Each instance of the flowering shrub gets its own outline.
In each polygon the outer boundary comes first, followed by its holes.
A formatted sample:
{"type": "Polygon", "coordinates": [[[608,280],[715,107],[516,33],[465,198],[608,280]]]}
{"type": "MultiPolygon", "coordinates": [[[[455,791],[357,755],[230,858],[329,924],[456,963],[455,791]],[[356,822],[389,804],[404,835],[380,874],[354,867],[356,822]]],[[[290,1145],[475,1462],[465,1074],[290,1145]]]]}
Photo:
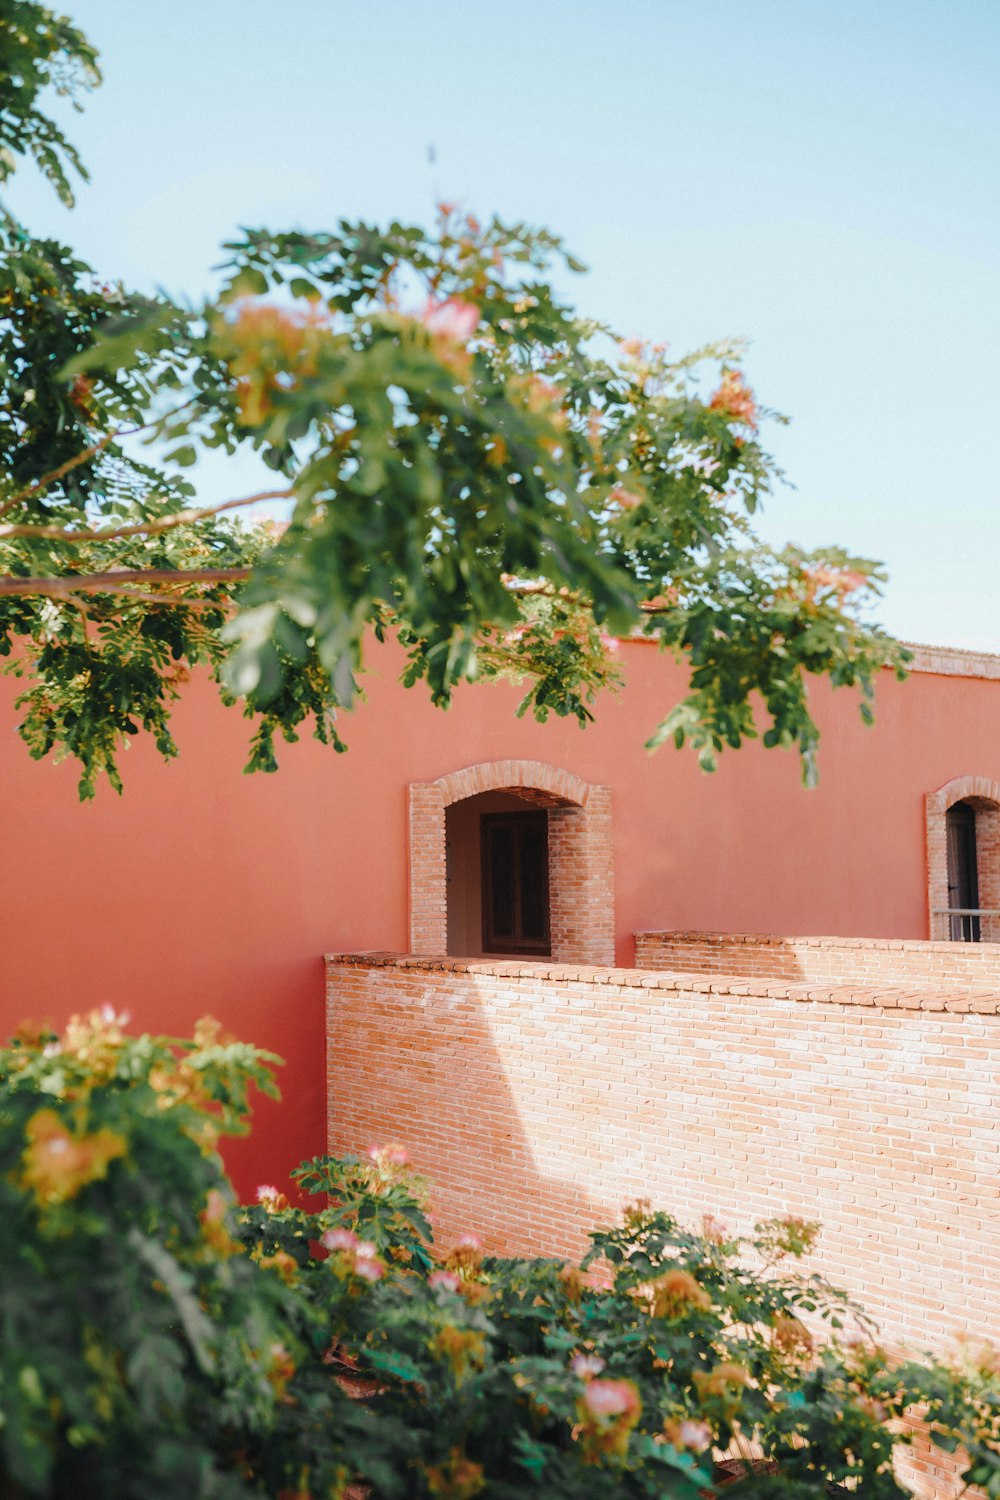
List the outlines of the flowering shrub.
{"type": "Polygon", "coordinates": [[[118,1017],[101,1013],[72,1023],[62,1037],[26,1030],[0,1057],[0,1487],[3,1497],[318,1497],[449,1500],[536,1495],[551,1500],[713,1495],[808,1497],[842,1493],[888,1500],[908,1493],[891,1471],[900,1418],[917,1406],[937,1445],[965,1451],[965,1479],[1000,1497],[1000,1382],[995,1354],[967,1349],[961,1367],[890,1360],[843,1294],[795,1267],[817,1227],[792,1218],[761,1225],[745,1240],[709,1219],[695,1232],[639,1203],[618,1228],[595,1233],[582,1264],[491,1257],[473,1235],[436,1246],[422,1186],[395,1143],[349,1158],[316,1157],[294,1175],[315,1207],[296,1207],[277,1186],[261,1187],[255,1205],[237,1207],[215,1148],[220,1133],[241,1129],[251,1085],[272,1093],[271,1058],[201,1023],[192,1041],[127,1036],[118,1017]]]}

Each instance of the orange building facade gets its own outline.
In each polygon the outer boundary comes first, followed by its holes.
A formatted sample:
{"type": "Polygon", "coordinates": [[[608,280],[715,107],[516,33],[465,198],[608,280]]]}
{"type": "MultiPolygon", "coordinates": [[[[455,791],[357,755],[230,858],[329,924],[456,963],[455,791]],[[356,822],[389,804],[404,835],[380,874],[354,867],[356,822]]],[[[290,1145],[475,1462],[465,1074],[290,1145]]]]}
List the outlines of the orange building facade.
{"type": "MultiPolygon", "coordinates": [[[[991,911],[1000,903],[1000,659],[947,651],[920,652],[910,681],[880,683],[874,729],[862,725],[853,693],[816,684],[813,703],[821,731],[819,787],[805,791],[795,756],[754,745],[723,756],[716,775],[704,775],[689,752],[645,752],[644,741],[684,688],[683,671],[647,643],[620,645],[626,687],[600,702],[593,726],[515,719],[516,687],[469,686],[445,714],[397,681],[402,658],[392,645],[369,651],[366,698],[340,725],[350,751],[340,756],[308,740],[285,749],[277,776],[243,776],[248,726],[203,683],[194,685],[175,712],[180,758],[166,764],[141,740],[123,757],[124,795],[102,788],[93,804],[79,805],[73,764],[33,763],[12,731],[3,752],[5,799],[0,998],[4,1034],[26,1016],[60,1023],[72,1012],[105,1003],[129,1011],[138,1027],[182,1035],[206,1012],[234,1032],[284,1056],[281,1105],[260,1104],[253,1137],[227,1152],[240,1188],[282,1178],[297,1161],[325,1148],[324,953],[378,950],[464,956],[512,951],[551,962],[634,965],[636,932],[694,930],[903,939],[996,937],[991,911]],[[972,861],[958,900],[955,868],[972,861]]],[[[6,722],[16,723],[13,685],[4,683],[6,722]]]]}

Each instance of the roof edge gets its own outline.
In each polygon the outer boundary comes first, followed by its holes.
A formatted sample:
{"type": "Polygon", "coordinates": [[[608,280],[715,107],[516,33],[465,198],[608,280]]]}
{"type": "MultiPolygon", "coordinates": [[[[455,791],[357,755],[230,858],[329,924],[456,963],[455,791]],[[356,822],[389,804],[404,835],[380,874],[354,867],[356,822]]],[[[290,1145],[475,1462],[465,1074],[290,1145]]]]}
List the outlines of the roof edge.
{"type": "Polygon", "coordinates": [[[1000,654],[990,652],[904,641],[900,643],[913,653],[913,659],[908,668],[912,672],[1000,680],[1000,654]]]}

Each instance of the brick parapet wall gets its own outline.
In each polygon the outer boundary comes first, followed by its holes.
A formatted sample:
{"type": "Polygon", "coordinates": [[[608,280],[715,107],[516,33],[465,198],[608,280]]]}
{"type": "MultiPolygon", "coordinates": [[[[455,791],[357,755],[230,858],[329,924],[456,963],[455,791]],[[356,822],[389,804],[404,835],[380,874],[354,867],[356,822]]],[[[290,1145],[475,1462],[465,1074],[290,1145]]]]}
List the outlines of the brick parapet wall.
{"type": "MultiPolygon", "coordinates": [[[[453,958],[449,956],[401,955],[387,951],[326,956],[327,966],[450,974],[463,974],[600,986],[616,989],[642,989],[691,995],[719,995],[764,999],[782,998],[798,1002],[824,1002],[837,1005],[1000,1015],[1000,991],[991,985],[957,987],[954,992],[898,983],[889,967],[883,984],[868,986],[812,980],[800,983],[769,977],[752,978],[744,971],[698,973],[682,971],[679,964],[658,973],[652,964],[637,968],[617,968],[569,963],[540,963],[518,958],[497,960],[453,958]]],[[[669,934],[681,937],[719,938],[719,934],[669,934]]],[[[725,941],[743,942],[743,935],[725,935],[725,941]]],[[[911,946],[951,948],[950,944],[911,946]]],[[[637,940],[659,934],[637,934],[637,940]]],[[[757,941],[757,935],[747,935],[747,942],[757,941]]],[[[809,939],[805,942],[825,942],[834,940],[809,939]]],[[[780,942],[766,937],[763,942],[780,942]]]]}
{"type": "MultiPolygon", "coordinates": [[[[672,971],[831,985],[907,985],[931,991],[977,991],[980,1000],[1000,990],[1000,944],[986,944],[822,937],[792,937],[764,934],[738,934],[700,931],[651,931],[635,933],[637,965],[643,969],[672,971]]],[[[922,1002],[931,1007],[937,998],[929,991],[922,1002]]]]}
{"type": "MultiPolygon", "coordinates": [[[[946,676],[993,681],[1000,680],[1000,653],[906,641],[899,642],[911,652],[911,659],[906,668],[908,673],[946,676]]],[[[618,638],[632,645],[642,645],[658,648],[658,641],[653,637],[638,633],[618,638]]],[[[885,667],[885,673],[894,673],[895,668],[885,667]]]]}
{"type": "Polygon", "coordinates": [[[707,1211],[743,1231],[759,1218],[787,1212],[821,1220],[825,1228],[815,1265],[852,1290],[892,1336],[922,1346],[939,1342],[960,1325],[980,1335],[996,1330],[995,1273],[1000,1232],[1000,998],[995,991],[937,993],[902,987],[817,986],[551,964],[341,955],[328,959],[329,1119],[331,1150],[356,1149],[390,1138],[403,1140],[432,1183],[440,1235],[475,1229],[498,1251],[569,1253],[580,1249],[586,1227],[610,1220],[624,1202],[644,1196],[693,1223],[707,1211]]]}
{"type": "Polygon", "coordinates": [[[908,667],[909,671],[929,674],[975,678],[987,680],[1000,680],[1000,654],[909,642],[902,642],[913,654],[913,659],[908,667]]]}

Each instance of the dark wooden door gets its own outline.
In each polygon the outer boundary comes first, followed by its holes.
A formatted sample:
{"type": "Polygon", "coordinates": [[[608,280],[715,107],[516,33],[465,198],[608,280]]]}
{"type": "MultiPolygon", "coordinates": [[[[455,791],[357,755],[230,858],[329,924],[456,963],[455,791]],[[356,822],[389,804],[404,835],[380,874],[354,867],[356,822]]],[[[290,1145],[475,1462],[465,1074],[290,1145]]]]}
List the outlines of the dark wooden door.
{"type": "Polygon", "coordinates": [[[493,953],[522,953],[548,957],[550,950],[548,859],[548,815],[544,810],[527,812],[483,814],[481,823],[483,917],[483,951],[493,953]]]}
{"type": "MultiPolygon", "coordinates": [[[[975,814],[974,808],[966,802],[958,802],[948,810],[946,816],[948,876],[948,907],[966,913],[979,907],[975,814]]],[[[978,915],[958,915],[949,917],[951,940],[980,941],[980,919],[978,915]]]]}

